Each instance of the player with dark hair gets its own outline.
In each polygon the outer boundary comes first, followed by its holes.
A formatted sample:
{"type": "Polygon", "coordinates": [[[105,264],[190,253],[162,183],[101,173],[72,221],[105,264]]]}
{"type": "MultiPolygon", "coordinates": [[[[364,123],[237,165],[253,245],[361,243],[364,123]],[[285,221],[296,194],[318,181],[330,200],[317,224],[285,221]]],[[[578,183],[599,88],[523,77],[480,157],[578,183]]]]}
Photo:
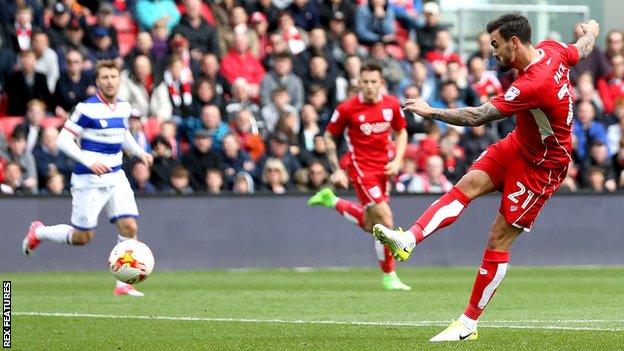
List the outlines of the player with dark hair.
{"type": "Polygon", "coordinates": [[[569,69],[581,59],[587,57],[592,50],[599,32],[599,25],[593,19],[581,25],[585,34],[573,45],[546,39],[534,47],[531,42],[531,27],[526,17],[515,14],[506,14],[488,23],[487,30],[490,35],[495,57],[501,67],[514,68],[519,71],[517,80],[506,91],[481,106],[455,109],[434,109],[422,100],[409,100],[406,109],[424,117],[460,126],[478,126],[513,115],[517,115],[517,127],[507,137],[492,145],[477,159],[467,174],[447,193],[432,204],[408,231],[392,230],[382,223],[374,226],[373,235],[388,246],[398,260],[408,260],[413,247],[438,230],[453,223],[474,198],[497,190],[503,194],[498,214],[492,225],[481,265],[479,269],[469,302],[463,314],[445,330],[433,337],[431,341],[477,340],[477,320],[505,276],[509,259],[509,250],[515,238],[523,231],[529,231],[547,201],[565,179],[572,149],[571,131],[573,115],[573,103],[570,94],[569,69]]]}
{"type": "MultiPolygon", "coordinates": [[[[346,187],[350,178],[360,204],[337,197],[330,188],[322,189],[309,199],[308,204],[328,207],[336,210],[348,220],[370,233],[375,223],[383,223],[387,226],[393,226],[393,218],[391,209],[388,203],[387,186],[388,179],[398,173],[407,143],[406,121],[397,98],[379,93],[384,83],[381,65],[374,61],[364,62],[361,68],[360,84],[361,92],[356,96],[338,105],[325,132],[327,147],[327,154],[333,170],[331,178],[334,183],[346,187]],[[336,151],[336,141],[344,134],[345,130],[349,147],[349,164],[345,171],[340,169],[336,151]],[[390,135],[393,129],[395,133],[396,151],[392,146],[390,135]]],[[[394,259],[388,248],[375,240],[375,247],[381,269],[384,273],[382,284],[387,290],[412,290],[409,286],[402,283],[396,274],[394,267],[394,259]]]]}

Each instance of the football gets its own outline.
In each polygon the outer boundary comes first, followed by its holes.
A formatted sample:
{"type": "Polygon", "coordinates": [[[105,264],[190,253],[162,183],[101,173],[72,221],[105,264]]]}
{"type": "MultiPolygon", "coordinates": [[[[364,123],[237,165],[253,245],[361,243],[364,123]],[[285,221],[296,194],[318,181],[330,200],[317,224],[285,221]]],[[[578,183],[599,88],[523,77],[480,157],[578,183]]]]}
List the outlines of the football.
{"type": "Polygon", "coordinates": [[[109,257],[109,270],[116,279],[129,284],[136,284],[146,279],[151,273],[153,269],[155,261],[151,250],[146,244],[134,239],[119,242],[112,250],[109,257]]]}

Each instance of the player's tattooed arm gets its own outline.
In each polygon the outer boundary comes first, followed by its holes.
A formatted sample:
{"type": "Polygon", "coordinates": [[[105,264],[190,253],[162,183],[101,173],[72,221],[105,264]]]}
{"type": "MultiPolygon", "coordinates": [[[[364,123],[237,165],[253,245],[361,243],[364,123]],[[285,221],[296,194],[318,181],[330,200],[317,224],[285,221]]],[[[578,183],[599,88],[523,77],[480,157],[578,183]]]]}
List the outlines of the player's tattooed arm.
{"type": "Polygon", "coordinates": [[[579,58],[582,59],[587,58],[594,48],[596,39],[599,34],[599,24],[593,19],[588,21],[581,24],[580,25],[584,33],[584,35],[578,39],[578,40],[574,45],[577,49],[579,53],[579,58]]]}
{"type": "Polygon", "coordinates": [[[421,100],[408,100],[405,109],[415,113],[426,118],[432,118],[452,125],[461,126],[478,126],[507,117],[498,110],[494,105],[489,102],[477,107],[469,107],[453,109],[444,109],[432,108],[425,102],[421,100]]]}

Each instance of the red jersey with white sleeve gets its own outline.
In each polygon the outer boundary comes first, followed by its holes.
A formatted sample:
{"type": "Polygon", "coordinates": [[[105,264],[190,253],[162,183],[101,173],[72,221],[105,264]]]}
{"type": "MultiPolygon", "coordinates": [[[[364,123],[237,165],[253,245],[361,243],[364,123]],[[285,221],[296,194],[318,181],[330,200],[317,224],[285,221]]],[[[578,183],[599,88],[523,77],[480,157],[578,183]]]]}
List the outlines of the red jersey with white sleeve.
{"type": "Polygon", "coordinates": [[[524,69],[518,73],[518,77],[504,93],[489,101],[504,115],[516,115],[517,125],[515,130],[509,135],[510,139],[516,142],[522,155],[530,162],[536,165],[551,168],[565,167],[571,159],[571,131],[573,115],[573,104],[570,92],[569,70],[579,61],[578,51],[575,46],[552,40],[546,40],[536,46],[540,55],[524,69]]]}
{"type": "Polygon", "coordinates": [[[327,131],[336,137],[340,136],[347,130],[346,136],[351,156],[351,165],[358,176],[362,177],[366,174],[383,174],[385,165],[389,162],[393,153],[393,144],[391,140],[391,130],[398,131],[406,127],[405,117],[398,99],[388,95],[380,95],[376,103],[365,103],[361,94],[343,102],[337,106],[327,127],[327,131]]]}

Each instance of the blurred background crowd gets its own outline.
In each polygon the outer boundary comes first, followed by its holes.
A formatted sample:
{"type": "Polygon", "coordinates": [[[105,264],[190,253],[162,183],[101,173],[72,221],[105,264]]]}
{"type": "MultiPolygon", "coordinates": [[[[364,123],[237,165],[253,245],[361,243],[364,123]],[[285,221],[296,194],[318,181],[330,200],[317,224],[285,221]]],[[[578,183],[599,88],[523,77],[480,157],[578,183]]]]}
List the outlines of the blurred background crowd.
{"type": "MultiPolygon", "coordinates": [[[[128,126],[139,144],[156,157],[152,168],[128,158],[123,166],[137,194],[236,193],[310,191],[329,185],[330,172],[323,132],[337,104],[357,94],[359,70],[363,60],[372,59],[382,62],[386,93],[404,99],[421,97],[435,107],[448,108],[479,105],[505,90],[515,78],[515,71],[501,72],[492,56],[488,33],[475,33],[476,51],[467,55],[458,54],[449,23],[442,23],[439,4],[417,0],[237,0],[127,0],[101,1],[5,0],[0,8],[0,194],[67,194],[74,161],[58,151],[55,142],[58,131],[76,104],[95,92],[93,68],[98,59],[115,59],[122,68],[120,98],[129,101],[134,109],[128,126]]],[[[567,191],[586,189],[608,193],[624,187],[624,32],[612,29],[589,57],[570,72],[575,113],[573,125],[574,158],[562,188],[567,191]]],[[[412,193],[443,192],[449,190],[485,148],[514,129],[514,117],[476,128],[458,128],[407,114],[409,144],[401,173],[393,182],[393,191],[412,193]]],[[[579,25],[574,28],[575,37],[581,36],[579,25]]]]}

